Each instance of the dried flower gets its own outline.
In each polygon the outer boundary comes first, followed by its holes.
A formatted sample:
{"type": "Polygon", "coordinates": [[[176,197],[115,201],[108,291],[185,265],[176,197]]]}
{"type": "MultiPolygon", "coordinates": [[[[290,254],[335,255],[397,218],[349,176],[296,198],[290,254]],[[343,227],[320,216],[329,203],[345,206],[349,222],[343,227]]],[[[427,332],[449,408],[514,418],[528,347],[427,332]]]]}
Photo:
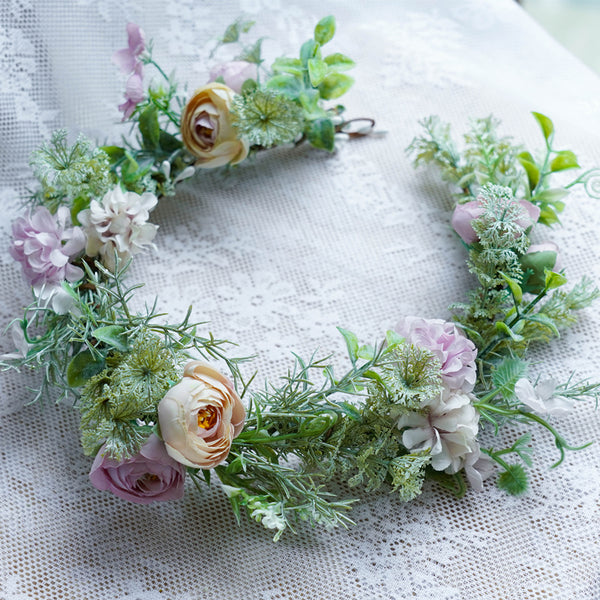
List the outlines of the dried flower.
{"type": "Polygon", "coordinates": [[[60,287],[63,281],[73,282],[83,277],[83,270],[68,261],[84,249],[85,243],[84,232],[78,227],[66,227],[69,220],[69,210],[63,206],[58,209],[56,215],[52,215],[46,207],[38,207],[30,216],[18,218],[13,225],[13,242],[9,250],[10,256],[21,263],[26,280],[31,284],[38,295],[42,290],[60,287]]]}
{"type": "Polygon", "coordinates": [[[157,197],[148,191],[141,195],[131,192],[125,192],[118,186],[105,194],[101,202],[94,200],[90,203],[90,208],[78,213],[78,219],[85,229],[87,237],[86,254],[92,257],[100,254],[102,261],[109,269],[114,270],[115,264],[115,250],[120,259],[126,259],[130,256],[140,252],[149,245],[153,247],[152,241],[155,237],[158,226],[147,222],[149,218],[149,213],[157,203],[157,197]]]}

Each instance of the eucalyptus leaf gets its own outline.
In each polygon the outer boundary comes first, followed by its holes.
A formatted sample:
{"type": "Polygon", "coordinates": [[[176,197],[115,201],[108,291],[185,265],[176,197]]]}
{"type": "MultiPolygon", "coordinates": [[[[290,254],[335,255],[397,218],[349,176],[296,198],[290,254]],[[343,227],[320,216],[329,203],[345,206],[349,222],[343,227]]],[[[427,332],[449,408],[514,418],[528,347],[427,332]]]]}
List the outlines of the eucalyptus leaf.
{"type": "Polygon", "coordinates": [[[335,128],[330,118],[321,118],[310,122],[307,132],[307,138],[311,145],[317,148],[329,151],[333,151],[335,146],[335,128]]]}
{"type": "Polygon", "coordinates": [[[323,45],[332,39],[335,33],[336,27],[335,18],[331,15],[325,17],[319,21],[315,28],[314,35],[315,40],[321,45],[323,45]]]}
{"type": "Polygon", "coordinates": [[[335,53],[325,57],[324,61],[329,67],[333,71],[343,71],[351,69],[355,67],[356,63],[351,59],[345,55],[340,53],[335,53]]]}
{"type": "Polygon", "coordinates": [[[313,87],[317,87],[321,84],[325,77],[327,73],[327,64],[322,60],[317,58],[313,58],[308,60],[308,71],[311,84],[313,87]]]}
{"type": "Polygon", "coordinates": [[[320,97],[326,100],[336,99],[346,93],[354,83],[354,79],[350,76],[342,73],[332,73],[327,75],[323,81],[319,86],[320,97]]]}
{"type": "Polygon", "coordinates": [[[280,92],[292,99],[298,98],[304,89],[302,82],[295,76],[288,74],[281,74],[270,78],[266,84],[266,87],[280,92]]]}
{"type": "Polygon", "coordinates": [[[301,76],[303,72],[303,68],[302,61],[299,59],[283,57],[278,57],[274,62],[271,68],[276,73],[286,73],[301,76]]]}

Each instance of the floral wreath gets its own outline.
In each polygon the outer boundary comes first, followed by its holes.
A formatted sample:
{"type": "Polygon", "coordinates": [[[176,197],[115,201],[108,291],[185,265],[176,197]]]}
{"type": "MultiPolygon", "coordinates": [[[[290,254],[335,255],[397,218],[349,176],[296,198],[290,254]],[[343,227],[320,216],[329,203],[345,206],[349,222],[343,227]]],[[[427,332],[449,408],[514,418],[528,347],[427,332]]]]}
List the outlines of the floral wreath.
{"type": "Polygon", "coordinates": [[[478,282],[465,303],[452,305],[453,322],[407,316],[377,345],[362,344],[353,332],[340,328],[350,360],[347,372],[335,374],[329,358],[298,358],[280,382],[256,390],[239,368],[245,360],[228,356],[230,342],[199,333],[202,325],[191,320],[191,308],[180,323],[167,324],[153,306],[138,314],[129,308],[136,286],[125,283],[131,258],[153,244],[158,228],[148,220],[159,198],[174,195],[177,184],[204,169],[234,166],[264,148],[304,143],[332,152],[338,139],[369,134],[375,125],[373,119],[344,119],[344,106],[324,107],[350,90],[353,61],[342,53],[321,53],[336,31],[332,16],[322,19],[296,58],[279,58],[266,70],[260,42],[241,43],[254,23],[240,19],[228,27],[213,53],[223,44],[240,44],[238,59],[212,68],[210,81],[188,97],[157,63],[138,25],[127,25],[128,46],[114,54],[114,61],[128,77],[121,112],[133,129],[121,146],[98,146],[82,135],[70,146],[67,131],[59,130],[31,156],[31,166],[40,186],[29,198],[27,213],[15,220],[10,251],[33,290],[33,303],[10,326],[16,352],[2,356],[2,367],[42,369],[41,384],[32,401],[73,398],[80,415],[81,444],[86,455],[94,456],[89,478],[94,486],[134,503],[181,499],[187,477],[199,488],[217,476],[239,520],[243,512],[275,532],[275,540],[301,520],[330,527],[352,523],[347,513],[354,500],[336,496],[326,485],[334,478],[371,491],[388,485],[403,502],[420,495],[425,479],[432,479],[460,498],[469,486],[478,492],[497,468],[496,485],[512,495],[526,492],[533,448],[528,430],[505,449],[487,445],[503,426],[516,423],[545,429],[553,436],[561,463],[567,450],[577,450],[555,429],[554,418],[572,409],[577,400],[600,397],[600,383],[528,378],[527,350],[532,343],[547,343],[575,320],[575,312],[590,305],[600,293],[586,278],[568,290],[555,243],[531,244],[532,228],[557,224],[571,188],[580,184],[594,197],[595,168],[562,185],[554,184],[555,174],[580,167],[573,151],[555,149],[553,122],[535,112],[546,146],[536,155],[498,133],[499,122],[492,117],[473,120],[459,152],[447,125],[435,116],[422,121],[423,132],[407,149],[417,165],[434,164],[456,193],[451,225],[465,246],[468,268],[478,282]],[[215,359],[230,372],[227,376],[207,363],[215,359]],[[159,74],[144,85],[149,67],[159,74]]]}

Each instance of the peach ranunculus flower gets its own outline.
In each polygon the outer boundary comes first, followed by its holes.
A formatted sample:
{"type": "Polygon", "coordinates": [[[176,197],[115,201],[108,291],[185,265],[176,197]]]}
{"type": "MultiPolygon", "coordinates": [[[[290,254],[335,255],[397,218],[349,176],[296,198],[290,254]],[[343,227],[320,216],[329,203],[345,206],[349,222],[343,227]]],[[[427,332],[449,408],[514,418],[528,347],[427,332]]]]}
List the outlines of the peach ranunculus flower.
{"type": "Polygon", "coordinates": [[[197,159],[195,166],[199,168],[214,168],[229,164],[237,164],[246,158],[249,148],[248,142],[243,139],[238,138],[237,131],[232,124],[230,108],[234,95],[234,91],[225,85],[217,82],[212,82],[196,90],[184,109],[181,119],[181,130],[183,142],[186,147],[197,159]]]}
{"type": "Polygon", "coordinates": [[[204,469],[211,469],[222,463],[228,456],[233,439],[242,431],[245,418],[245,410],[231,382],[216,370],[199,361],[190,361],[185,366],[182,380],[168,391],[158,405],[158,414],[161,434],[168,453],[173,459],[186,466],[204,469]]]}

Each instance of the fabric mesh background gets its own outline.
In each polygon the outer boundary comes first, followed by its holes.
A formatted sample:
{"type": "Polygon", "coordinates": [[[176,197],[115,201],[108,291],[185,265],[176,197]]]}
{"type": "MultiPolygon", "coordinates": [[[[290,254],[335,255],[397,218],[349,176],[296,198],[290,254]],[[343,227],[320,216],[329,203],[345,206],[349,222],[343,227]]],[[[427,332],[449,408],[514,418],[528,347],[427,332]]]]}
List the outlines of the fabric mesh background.
{"type": "MultiPolygon", "coordinates": [[[[125,44],[125,22],[136,21],[154,41],[158,60],[192,88],[205,82],[209,66],[204,62],[218,34],[242,12],[258,21],[253,36],[264,36],[267,56],[295,52],[322,15],[335,13],[339,28],[331,48],[357,59],[356,85],[344,100],[350,116],[373,116],[387,135],[349,142],[336,154],[326,155],[306,147],[270,151],[230,173],[204,172],[157,208],[151,220],[159,225],[158,252],[136,259],[129,280],[147,282],[135,299],[140,308],[156,296],[175,322],[193,303],[197,320],[210,320],[210,331],[238,342],[237,355],[257,354],[258,381],[285,374],[292,353],[336,352],[338,369],[344,369],[344,346],[335,325],[351,328],[366,342],[378,339],[403,316],[448,317],[448,305],[462,299],[471,282],[464,266],[464,253],[450,228],[448,191],[433,171],[414,171],[403,150],[418,130],[417,120],[434,112],[463,132],[469,116],[498,115],[505,128],[532,148],[543,143],[529,110],[545,112],[555,120],[560,146],[578,151],[582,165],[599,163],[598,79],[549,38],[510,1],[479,0],[374,2],[245,0],[230,3],[181,0],[168,6],[161,2],[7,0],[1,4],[0,59],[4,73],[0,86],[2,240],[6,251],[11,223],[32,180],[27,167],[29,153],[58,125],[104,140],[118,139],[122,131],[117,110],[124,84],[109,56],[125,44]]],[[[183,501],[146,506],[128,504],[92,488],[87,477],[91,462],[79,449],[76,412],[67,405],[26,406],[35,377],[5,373],[1,383],[0,598],[11,600],[90,599],[193,600],[210,597],[270,600],[363,599],[598,599],[600,455],[597,445],[569,455],[560,470],[549,470],[558,453],[544,432],[534,432],[536,466],[528,495],[512,499],[488,484],[483,494],[468,493],[460,502],[429,484],[417,501],[403,505],[387,492],[370,494],[353,512],[356,528],[331,532],[304,527],[273,545],[270,533],[245,520],[239,527],[218,484],[200,496],[191,486],[183,501]]],[[[574,281],[587,272],[600,281],[597,202],[577,191],[564,214],[565,228],[536,233],[559,242],[563,263],[574,281]]],[[[599,376],[598,310],[590,309],[561,340],[537,354],[539,372],[565,378],[572,369],[580,376],[599,376]]],[[[0,253],[0,317],[6,325],[30,299],[19,269],[5,252],[0,253]]],[[[576,444],[598,439],[599,414],[587,403],[559,423],[566,438],[576,444]]],[[[514,440],[520,433],[511,429],[502,439],[514,440]]]]}

